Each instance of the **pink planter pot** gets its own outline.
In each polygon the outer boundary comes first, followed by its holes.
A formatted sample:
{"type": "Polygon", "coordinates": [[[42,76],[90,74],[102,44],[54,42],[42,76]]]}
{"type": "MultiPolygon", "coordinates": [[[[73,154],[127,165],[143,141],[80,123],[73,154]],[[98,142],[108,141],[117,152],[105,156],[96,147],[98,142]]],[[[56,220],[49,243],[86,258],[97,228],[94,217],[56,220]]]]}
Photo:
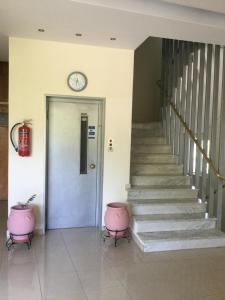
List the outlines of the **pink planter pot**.
{"type": "Polygon", "coordinates": [[[32,207],[29,205],[24,206],[22,205],[17,205],[12,207],[11,208],[10,215],[9,215],[7,223],[7,227],[9,231],[13,236],[13,240],[19,243],[19,242],[23,242],[28,240],[28,235],[26,234],[33,232],[33,231],[35,227],[35,220],[32,207]],[[21,236],[16,236],[19,235],[21,236]]]}
{"type": "Polygon", "coordinates": [[[129,214],[127,209],[127,205],[125,203],[121,203],[115,202],[116,203],[111,203],[107,204],[107,209],[104,218],[105,223],[106,227],[109,231],[110,235],[113,237],[122,237],[125,233],[129,225],[129,214]],[[118,231],[117,233],[115,232],[118,231]]]}

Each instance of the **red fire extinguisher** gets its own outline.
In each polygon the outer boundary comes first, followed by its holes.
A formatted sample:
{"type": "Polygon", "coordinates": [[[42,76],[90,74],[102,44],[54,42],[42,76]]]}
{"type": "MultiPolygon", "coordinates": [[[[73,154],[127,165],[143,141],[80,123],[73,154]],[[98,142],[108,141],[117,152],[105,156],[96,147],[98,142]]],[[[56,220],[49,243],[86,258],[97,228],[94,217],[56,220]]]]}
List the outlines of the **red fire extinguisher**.
{"type": "Polygon", "coordinates": [[[28,126],[28,122],[27,124],[25,121],[22,123],[16,123],[12,128],[10,132],[10,139],[13,146],[16,152],[18,152],[19,156],[30,156],[30,152],[31,147],[30,142],[31,142],[30,138],[31,130],[28,126]],[[16,127],[20,125],[23,125],[18,128],[18,146],[16,146],[13,140],[13,132],[16,127]]]}

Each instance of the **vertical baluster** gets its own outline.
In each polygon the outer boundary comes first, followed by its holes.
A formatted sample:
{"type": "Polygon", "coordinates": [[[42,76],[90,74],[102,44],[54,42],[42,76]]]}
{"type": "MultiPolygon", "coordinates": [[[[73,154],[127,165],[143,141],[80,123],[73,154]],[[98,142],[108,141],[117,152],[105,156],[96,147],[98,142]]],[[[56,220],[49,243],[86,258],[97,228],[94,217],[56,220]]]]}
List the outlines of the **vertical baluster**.
{"type": "MultiPolygon", "coordinates": [[[[194,47],[194,52],[193,73],[193,77],[192,96],[191,115],[191,119],[190,128],[194,134],[195,138],[196,136],[196,131],[198,108],[198,102],[199,82],[199,67],[200,55],[199,44],[195,42],[194,47]]],[[[196,146],[192,140],[190,142],[190,151],[189,170],[190,174],[195,178],[196,160],[196,146]]],[[[193,183],[195,184],[195,180],[193,183]]]]}
{"type": "MultiPolygon", "coordinates": [[[[182,69],[183,71],[182,64],[182,46],[183,42],[181,41],[178,42],[177,53],[177,85],[176,104],[176,108],[180,114],[181,108],[181,97],[182,79],[182,69]]],[[[177,155],[179,155],[180,151],[179,146],[180,128],[180,122],[178,118],[176,116],[175,121],[175,136],[174,153],[177,155]]]]}
{"type": "Polygon", "coordinates": [[[169,67],[170,67],[169,71],[170,77],[169,76],[168,91],[168,97],[171,99],[173,91],[173,84],[174,68],[174,40],[169,40],[169,67]]]}
{"type": "MultiPolygon", "coordinates": [[[[207,133],[208,133],[207,137],[208,143],[208,153],[211,158],[212,151],[211,149],[212,147],[213,141],[211,140],[212,136],[211,137],[212,129],[212,113],[213,109],[214,89],[214,83],[215,69],[216,49],[215,45],[214,44],[212,47],[212,51],[211,70],[210,85],[209,104],[209,111],[208,128],[207,133]]],[[[209,167],[208,174],[208,182],[207,186],[208,192],[208,208],[209,214],[210,216],[214,216],[214,180],[212,171],[211,171],[209,167]]]]}
{"type": "MultiPolygon", "coordinates": [[[[192,97],[192,92],[193,72],[193,43],[189,42],[188,45],[188,68],[187,83],[187,87],[186,106],[186,114],[185,119],[188,126],[190,126],[191,121],[191,117],[192,97]]],[[[186,132],[185,134],[184,161],[184,174],[190,174],[189,170],[190,150],[190,138],[188,134],[186,132]]]]}
{"type": "MultiPolygon", "coordinates": [[[[220,98],[221,96],[221,111],[220,116],[221,120],[220,125],[220,139],[219,160],[219,171],[224,177],[225,173],[225,48],[223,47],[223,59],[223,64],[221,61],[222,73],[223,71],[222,77],[220,74],[220,78],[222,78],[220,90],[219,95],[220,98]]],[[[217,213],[219,229],[221,226],[223,231],[225,228],[225,203],[223,200],[225,195],[224,194],[224,189],[225,181],[220,180],[218,188],[218,209],[217,213]]]]}
{"type": "Polygon", "coordinates": [[[169,104],[170,100],[171,100],[172,86],[173,67],[173,63],[172,65],[173,59],[173,41],[171,40],[167,40],[167,65],[168,69],[167,70],[168,74],[167,89],[167,96],[166,94],[167,100],[167,140],[170,145],[172,143],[171,134],[171,108],[169,104]]]}
{"type": "MultiPolygon", "coordinates": [[[[187,86],[188,66],[188,46],[187,42],[184,42],[182,46],[183,46],[182,66],[183,67],[182,74],[182,78],[181,97],[181,108],[180,113],[182,117],[184,120],[185,122],[186,108],[186,104],[187,90],[187,86]]],[[[184,163],[184,148],[185,134],[185,130],[182,125],[180,129],[179,146],[180,151],[179,159],[179,163],[184,163]]]]}
{"type": "Polygon", "coordinates": [[[162,114],[163,130],[165,137],[166,135],[166,99],[165,95],[166,89],[166,81],[168,77],[166,67],[167,69],[166,61],[167,57],[166,59],[166,39],[162,39],[162,43],[161,62],[161,76],[160,91],[162,110],[162,114]]]}
{"type": "MultiPolygon", "coordinates": [[[[205,97],[205,111],[203,123],[203,148],[205,152],[208,156],[209,138],[209,133],[210,109],[210,96],[211,84],[211,80],[212,64],[213,66],[212,59],[214,54],[213,53],[213,46],[211,45],[207,45],[207,55],[205,63],[206,72],[205,77],[205,81],[203,91],[204,89],[205,97]]],[[[209,201],[208,182],[208,165],[206,161],[207,160],[203,160],[202,165],[202,186],[201,191],[202,189],[201,197],[203,201],[209,201]]]]}
{"type": "Polygon", "coordinates": [[[167,139],[169,138],[168,136],[167,127],[168,129],[167,118],[167,114],[168,98],[169,80],[170,73],[169,66],[169,41],[168,39],[164,39],[164,57],[163,61],[164,67],[164,80],[163,89],[164,105],[166,130],[165,134],[166,134],[167,139]]]}
{"type": "MultiPolygon", "coordinates": [[[[200,70],[201,50],[201,44],[197,43],[196,42],[195,49],[195,58],[194,73],[193,77],[194,85],[192,96],[193,98],[192,105],[193,109],[192,118],[192,124],[191,128],[194,135],[197,139],[198,134],[197,131],[199,121],[200,123],[199,105],[201,105],[201,100],[199,99],[199,95],[200,75],[202,70],[200,70]]],[[[199,152],[195,144],[192,148],[192,159],[193,161],[191,165],[194,174],[195,182],[194,180],[194,185],[198,187],[199,185],[198,186],[199,175],[200,171],[198,167],[199,165],[199,152]]]]}
{"type": "MultiPolygon", "coordinates": [[[[211,120],[212,118],[211,127],[211,134],[210,139],[211,143],[210,150],[210,157],[213,163],[218,170],[218,163],[217,163],[219,151],[219,147],[218,116],[218,106],[220,106],[219,101],[220,103],[218,96],[219,80],[220,58],[220,46],[215,46],[215,50],[214,73],[213,84],[212,107],[212,113],[211,120]]],[[[217,179],[215,175],[211,169],[210,169],[209,173],[210,193],[210,211],[211,215],[216,216],[217,198],[217,179]]]]}
{"type": "MultiPolygon", "coordinates": [[[[223,71],[224,50],[222,46],[216,46],[216,50],[215,77],[214,81],[215,85],[214,94],[214,99],[213,108],[214,106],[213,115],[213,119],[212,142],[214,138],[215,143],[213,143],[212,151],[212,155],[211,157],[215,166],[217,170],[219,169],[220,159],[220,145],[221,139],[220,135],[221,125],[221,119],[222,99],[223,71]]],[[[214,176],[214,196],[215,194],[214,201],[214,210],[216,214],[217,218],[217,222],[218,228],[221,228],[222,203],[222,186],[223,184],[221,180],[214,176]]]]}
{"type": "MultiPolygon", "coordinates": [[[[206,87],[207,65],[208,44],[203,44],[201,45],[200,66],[200,72],[199,87],[199,91],[198,112],[197,133],[197,138],[202,148],[203,146],[203,142],[204,124],[205,108],[206,98],[205,100],[206,94],[206,87]]],[[[203,158],[202,154],[198,151],[197,152],[196,174],[196,187],[199,188],[199,196],[202,197],[203,191],[202,187],[203,171],[202,164],[203,166],[203,158]]],[[[205,196],[204,199],[205,201],[205,196]]]]}
{"type": "MultiPolygon", "coordinates": [[[[169,87],[168,91],[169,93],[169,101],[172,101],[173,90],[173,86],[174,68],[174,40],[170,40],[170,70],[169,87]]],[[[170,118],[169,120],[170,124],[169,125],[169,130],[170,136],[169,138],[171,146],[173,142],[173,134],[172,130],[173,116],[171,108],[169,108],[169,114],[170,118]]]]}
{"type": "MultiPolygon", "coordinates": [[[[172,101],[175,105],[176,107],[178,100],[178,83],[179,65],[179,41],[175,41],[175,45],[174,54],[175,60],[174,65],[175,63],[174,70],[174,83],[173,81],[174,88],[173,90],[174,92],[172,101]]],[[[177,119],[175,114],[174,113],[173,131],[173,153],[177,155],[176,150],[177,152],[176,148],[177,128],[177,119]]]]}
{"type": "MultiPolygon", "coordinates": [[[[178,41],[175,40],[173,44],[173,69],[172,88],[172,96],[171,101],[175,104],[176,104],[177,86],[177,49],[178,41]]],[[[171,129],[170,127],[171,135],[171,141],[172,151],[174,154],[175,138],[175,121],[176,117],[173,111],[171,111],[171,129]]]]}

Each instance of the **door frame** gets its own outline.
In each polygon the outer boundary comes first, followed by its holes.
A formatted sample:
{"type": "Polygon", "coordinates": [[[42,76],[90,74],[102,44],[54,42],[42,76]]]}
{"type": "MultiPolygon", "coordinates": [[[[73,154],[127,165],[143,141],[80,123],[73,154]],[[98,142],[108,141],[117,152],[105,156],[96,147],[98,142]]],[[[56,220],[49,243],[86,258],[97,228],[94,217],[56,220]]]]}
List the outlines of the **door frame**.
{"type": "Polygon", "coordinates": [[[96,227],[100,229],[102,228],[102,214],[103,192],[103,176],[104,154],[104,150],[105,128],[105,98],[97,97],[73,96],[68,96],[48,94],[45,97],[45,178],[45,192],[44,199],[45,197],[44,206],[44,232],[46,231],[47,223],[48,196],[48,155],[49,135],[48,137],[49,131],[48,123],[49,102],[51,102],[51,98],[57,98],[59,102],[81,103],[92,104],[94,103],[99,105],[98,108],[99,118],[98,131],[97,160],[97,187],[96,191],[97,195],[96,218],[96,227]]]}

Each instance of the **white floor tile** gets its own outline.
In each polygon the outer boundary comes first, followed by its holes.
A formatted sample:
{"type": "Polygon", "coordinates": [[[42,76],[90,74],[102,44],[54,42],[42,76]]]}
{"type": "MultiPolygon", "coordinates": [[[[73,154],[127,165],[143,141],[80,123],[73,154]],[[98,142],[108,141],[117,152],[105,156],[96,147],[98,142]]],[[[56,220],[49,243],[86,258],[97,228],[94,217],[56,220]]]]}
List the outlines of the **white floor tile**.
{"type": "Polygon", "coordinates": [[[110,267],[100,267],[99,269],[91,270],[87,272],[79,272],[78,275],[80,278],[84,289],[86,293],[93,292],[97,292],[102,289],[117,286],[121,285],[116,275],[112,270],[110,267]]]}
{"type": "Polygon", "coordinates": [[[51,274],[50,276],[43,276],[40,280],[41,284],[41,288],[42,294],[44,299],[73,299],[75,296],[80,295],[78,296],[84,295],[81,283],[76,273],[75,272],[71,273],[60,273],[60,269],[55,275],[51,274]]]}
{"type": "MultiPolygon", "coordinates": [[[[119,285],[120,286],[116,286],[100,289],[98,291],[92,292],[88,292],[87,294],[88,300],[136,300],[132,298],[124,288],[119,285]]],[[[141,298],[137,298],[139,299],[141,300],[141,298]]]]}
{"type": "Polygon", "coordinates": [[[5,234],[6,214],[1,209],[0,228],[0,300],[103,300],[207,300],[225,300],[225,249],[221,248],[188,250],[158,253],[142,253],[134,242],[129,243],[125,240],[121,240],[115,249],[113,242],[108,240],[104,243],[99,231],[94,228],[85,228],[54,230],[48,231],[45,236],[36,236],[33,241],[31,250],[21,246],[7,252],[5,245],[5,234]]]}

